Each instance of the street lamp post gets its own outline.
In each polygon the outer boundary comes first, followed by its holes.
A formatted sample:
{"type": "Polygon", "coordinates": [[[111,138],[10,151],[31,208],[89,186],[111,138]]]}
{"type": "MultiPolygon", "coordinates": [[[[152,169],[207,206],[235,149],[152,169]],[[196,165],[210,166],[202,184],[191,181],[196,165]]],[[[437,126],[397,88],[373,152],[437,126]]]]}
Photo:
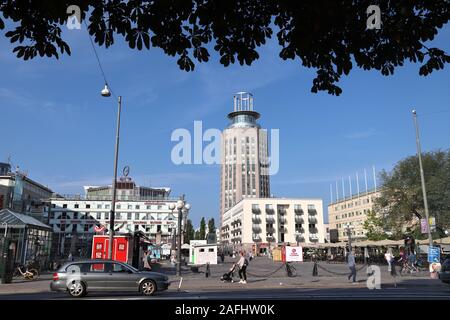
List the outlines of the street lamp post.
{"type": "Polygon", "coordinates": [[[431,233],[431,229],[429,223],[429,215],[427,198],[424,174],[422,163],[421,152],[421,148],[419,132],[418,124],[417,119],[417,114],[416,109],[412,110],[413,118],[415,128],[416,136],[417,151],[418,155],[420,169],[421,181],[423,196],[424,207],[426,219],[427,231],[428,232],[429,248],[433,247],[433,242],[431,233]]]}
{"type": "MultiPolygon", "coordinates": [[[[116,201],[116,191],[117,173],[117,169],[119,146],[120,128],[121,106],[122,97],[118,95],[118,113],[117,118],[116,137],[115,146],[114,169],[114,176],[112,186],[112,198],[110,214],[110,227],[109,240],[108,255],[108,259],[113,260],[113,252],[114,230],[115,211],[116,201]]],[[[101,92],[102,97],[107,97],[112,96],[107,84],[105,84],[105,88],[101,92]]]]}
{"type": "Polygon", "coordinates": [[[182,230],[182,225],[183,213],[186,217],[191,207],[190,204],[186,203],[184,199],[184,195],[182,195],[180,199],[180,200],[177,201],[176,205],[172,203],[172,204],[169,205],[169,209],[172,210],[177,209],[178,211],[178,226],[177,230],[178,240],[177,254],[176,271],[176,275],[179,276],[181,275],[181,256],[182,230]]]}
{"type": "Polygon", "coordinates": [[[346,225],[346,229],[348,237],[349,251],[350,253],[352,250],[351,241],[352,241],[351,237],[351,233],[350,229],[351,231],[350,225],[348,222],[346,225]]]}

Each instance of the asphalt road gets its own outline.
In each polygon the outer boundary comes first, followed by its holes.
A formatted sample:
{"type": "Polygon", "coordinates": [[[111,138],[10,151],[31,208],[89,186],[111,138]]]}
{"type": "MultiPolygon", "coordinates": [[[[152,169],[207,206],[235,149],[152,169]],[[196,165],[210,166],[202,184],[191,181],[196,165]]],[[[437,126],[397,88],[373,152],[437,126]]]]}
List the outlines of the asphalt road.
{"type": "MultiPolygon", "coordinates": [[[[416,287],[390,287],[377,290],[370,290],[366,288],[319,288],[321,289],[310,288],[254,289],[236,289],[223,290],[190,292],[189,290],[181,290],[180,292],[173,290],[156,294],[155,296],[149,297],[131,293],[92,293],[81,299],[86,300],[202,300],[228,300],[287,300],[291,299],[300,300],[316,299],[337,300],[450,300],[450,286],[445,286],[427,287],[420,286],[416,287]]],[[[17,294],[1,295],[0,300],[74,300],[69,295],[64,293],[41,292],[39,293],[17,294]]]]}

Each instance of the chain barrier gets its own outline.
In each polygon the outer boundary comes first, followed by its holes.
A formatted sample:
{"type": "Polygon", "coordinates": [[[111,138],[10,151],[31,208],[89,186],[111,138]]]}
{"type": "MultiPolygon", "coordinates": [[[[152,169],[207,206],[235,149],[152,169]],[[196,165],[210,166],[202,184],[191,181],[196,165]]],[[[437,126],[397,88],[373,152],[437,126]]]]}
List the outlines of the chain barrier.
{"type": "MultiPolygon", "coordinates": [[[[350,273],[348,272],[342,273],[331,271],[329,270],[317,263],[317,267],[331,274],[342,276],[347,275],[350,273]]],[[[364,267],[368,266],[367,264],[363,264],[359,269],[356,269],[356,271],[357,273],[363,269],[364,267]]]]}
{"type": "Polygon", "coordinates": [[[258,277],[263,278],[268,277],[274,274],[280,270],[284,267],[285,267],[286,264],[284,262],[282,265],[275,270],[267,274],[263,275],[259,275],[248,272],[247,271],[247,275],[254,277],[258,277]]]}

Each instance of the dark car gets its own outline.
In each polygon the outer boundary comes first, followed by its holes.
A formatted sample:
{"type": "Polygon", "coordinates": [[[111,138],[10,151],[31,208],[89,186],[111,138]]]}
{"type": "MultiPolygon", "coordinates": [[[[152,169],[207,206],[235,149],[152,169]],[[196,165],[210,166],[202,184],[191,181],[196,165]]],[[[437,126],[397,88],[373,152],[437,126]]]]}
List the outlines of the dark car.
{"type": "Polygon", "coordinates": [[[106,260],[86,260],[84,261],[68,262],[61,267],[57,272],[53,274],[53,279],[50,285],[51,291],[66,291],[74,297],[84,297],[88,292],[97,291],[120,291],[139,292],[145,295],[152,295],[157,291],[167,290],[170,284],[168,277],[163,274],[155,272],[140,271],[129,265],[121,262],[106,260]]]}
{"type": "Polygon", "coordinates": [[[443,263],[442,262],[441,270],[439,273],[439,279],[443,282],[449,284],[450,284],[450,258],[446,258],[448,259],[445,259],[443,263]]]}

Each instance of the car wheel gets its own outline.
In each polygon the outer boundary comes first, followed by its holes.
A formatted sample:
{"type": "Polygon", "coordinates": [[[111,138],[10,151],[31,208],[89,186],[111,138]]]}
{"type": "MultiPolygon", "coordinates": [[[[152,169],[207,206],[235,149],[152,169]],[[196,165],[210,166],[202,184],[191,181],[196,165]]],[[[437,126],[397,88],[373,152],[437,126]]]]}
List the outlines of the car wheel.
{"type": "Polygon", "coordinates": [[[84,284],[84,283],[76,281],[70,284],[69,283],[68,290],[70,295],[77,298],[85,296],[87,292],[86,293],[86,288],[84,284]]]}
{"type": "Polygon", "coordinates": [[[140,290],[143,294],[148,296],[153,295],[156,290],[156,285],[154,281],[150,280],[146,280],[141,284],[140,289],[140,290]]]}

